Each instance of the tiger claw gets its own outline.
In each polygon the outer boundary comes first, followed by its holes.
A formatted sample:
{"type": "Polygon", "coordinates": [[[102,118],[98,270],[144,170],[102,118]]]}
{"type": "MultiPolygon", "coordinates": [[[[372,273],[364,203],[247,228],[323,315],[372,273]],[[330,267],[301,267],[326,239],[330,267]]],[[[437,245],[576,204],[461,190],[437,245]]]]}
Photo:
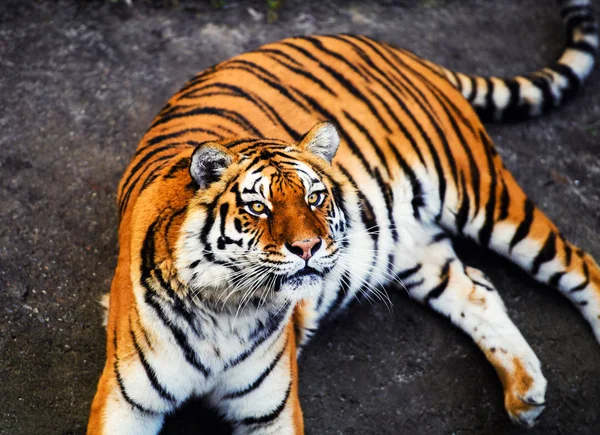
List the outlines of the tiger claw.
{"type": "Polygon", "coordinates": [[[512,409],[507,409],[509,416],[513,422],[527,428],[531,428],[536,424],[545,408],[546,404],[542,397],[537,398],[517,396],[518,403],[512,403],[512,409]]]}
{"type": "Polygon", "coordinates": [[[544,401],[537,401],[534,399],[530,397],[524,397],[518,396],[519,400],[529,405],[537,407],[546,405],[546,402],[544,401]]]}

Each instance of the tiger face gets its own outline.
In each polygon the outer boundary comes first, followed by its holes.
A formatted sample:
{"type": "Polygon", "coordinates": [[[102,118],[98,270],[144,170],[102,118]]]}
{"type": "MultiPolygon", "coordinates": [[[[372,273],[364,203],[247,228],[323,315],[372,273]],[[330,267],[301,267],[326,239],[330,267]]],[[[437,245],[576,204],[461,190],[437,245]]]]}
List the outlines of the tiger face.
{"type": "Polygon", "coordinates": [[[180,279],[199,297],[224,304],[254,301],[290,301],[318,295],[323,289],[324,282],[335,267],[345,248],[344,238],[348,229],[354,207],[354,191],[330,164],[339,144],[339,137],[335,128],[329,123],[320,123],[315,126],[298,145],[271,140],[239,140],[226,143],[207,143],[199,145],[191,159],[190,173],[198,188],[198,193],[190,204],[179,241],[176,261],[180,279]]]}

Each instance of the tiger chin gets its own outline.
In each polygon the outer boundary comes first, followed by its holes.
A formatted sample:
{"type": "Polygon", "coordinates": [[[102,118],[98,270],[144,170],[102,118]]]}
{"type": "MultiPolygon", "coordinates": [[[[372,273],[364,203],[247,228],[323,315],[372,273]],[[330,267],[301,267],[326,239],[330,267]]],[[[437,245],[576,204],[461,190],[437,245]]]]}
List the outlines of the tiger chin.
{"type": "Polygon", "coordinates": [[[330,163],[339,145],[339,136],[334,124],[322,122],[315,125],[297,145],[274,140],[261,140],[259,154],[253,149],[254,142],[246,139],[241,147],[234,142],[209,142],[198,145],[191,157],[190,176],[200,192],[190,203],[175,254],[178,277],[197,300],[226,308],[275,304],[280,306],[322,296],[328,280],[335,280],[342,272],[335,270],[339,259],[348,245],[347,232],[359,215],[358,200],[354,189],[330,163]]]}
{"type": "Polygon", "coordinates": [[[192,397],[202,397],[220,413],[237,434],[304,434],[304,422],[299,400],[297,355],[324,322],[359,298],[387,301],[381,286],[397,289],[443,316],[471,337],[496,371],[503,388],[505,410],[512,421],[527,427],[533,426],[545,408],[546,382],[539,359],[510,317],[498,291],[482,271],[463,263],[453,248],[452,237],[465,237],[508,258],[537,280],[562,293],[581,313],[600,342],[600,268],[590,254],[572,244],[525,194],[502,161],[480,120],[515,120],[538,116],[572,98],[592,71],[599,42],[596,25],[588,0],[560,1],[568,36],[566,49],[556,63],[535,73],[506,79],[470,76],[445,69],[402,49],[359,35],[308,36],[286,39],[240,55],[199,73],[169,100],[148,129],[119,184],[119,259],[112,284],[107,323],[106,361],[91,408],[88,434],[158,434],[165,418],[192,397]]]}

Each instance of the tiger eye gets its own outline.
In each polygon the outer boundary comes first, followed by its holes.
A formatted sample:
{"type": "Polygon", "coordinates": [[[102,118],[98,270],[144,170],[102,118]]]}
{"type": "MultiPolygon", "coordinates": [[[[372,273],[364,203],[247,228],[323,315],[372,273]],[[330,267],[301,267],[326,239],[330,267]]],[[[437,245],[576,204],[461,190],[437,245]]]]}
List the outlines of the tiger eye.
{"type": "Polygon", "coordinates": [[[319,200],[320,198],[320,194],[318,193],[313,193],[308,196],[308,203],[312,205],[316,204],[319,200]]]}
{"type": "Polygon", "coordinates": [[[265,210],[265,206],[263,203],[259,202],[254,202],[250,204],[250,207],[253,212],[259,214],[263,213],[265,210]]]}

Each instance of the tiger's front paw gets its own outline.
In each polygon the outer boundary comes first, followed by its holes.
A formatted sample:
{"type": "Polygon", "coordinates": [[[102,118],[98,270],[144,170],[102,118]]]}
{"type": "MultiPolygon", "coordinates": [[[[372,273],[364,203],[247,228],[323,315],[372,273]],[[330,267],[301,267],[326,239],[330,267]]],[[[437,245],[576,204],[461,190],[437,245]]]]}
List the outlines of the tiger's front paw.
{"type": "Polygon", "coordinates": [[[537,359],[530,361],[524,358],[514,357],[512,361],[512,371],[506,370],[504,378],[502,382],[504,386],[505,396],[505,406],[509,416],[513,422],[528,428],[533,427],[536,423],[538,418],[545,408],[545,396],[547,381],[541,372],[540,365],[537,359]]]}

